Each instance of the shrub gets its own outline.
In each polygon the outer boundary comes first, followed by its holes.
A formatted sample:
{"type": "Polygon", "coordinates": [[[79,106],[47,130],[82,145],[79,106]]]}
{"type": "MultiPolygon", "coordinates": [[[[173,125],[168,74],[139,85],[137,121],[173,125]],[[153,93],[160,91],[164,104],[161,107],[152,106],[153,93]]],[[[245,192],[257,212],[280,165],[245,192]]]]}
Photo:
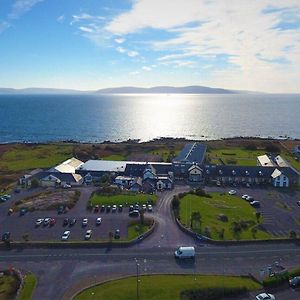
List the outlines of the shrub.
{"type": "Polygon", "coordinates": [[[250,143],[246,145],[245,148],[247,150],[253,151],[257,150],[257,146],[253,143],[250,143]]]}
{"type": "Polygon", "coordinates": [[[227,216],[223,214],[219,214],[217,218],[219,220],[223,222],[228,222],[228,217],[227,216]]]}
{"type": "Polygon", "coordinates": [[[297,233],[295,231],[291,230],[290,233],[290,238],[293,239],[297,238],[297,233]]]}
{"type": "Polygon", "coordinates": [[[266,145],[265,149],[267,152],[274,153],[280,153],[281,150],[280,149],[278,146],[271,143],[270,143],[266,145]]]}

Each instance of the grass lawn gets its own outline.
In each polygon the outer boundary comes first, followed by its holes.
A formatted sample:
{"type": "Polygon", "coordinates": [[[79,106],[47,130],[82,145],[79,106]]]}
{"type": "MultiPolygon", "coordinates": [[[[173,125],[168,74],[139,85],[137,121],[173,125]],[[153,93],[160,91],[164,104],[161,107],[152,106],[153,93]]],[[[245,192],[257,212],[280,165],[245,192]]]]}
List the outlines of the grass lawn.
{"type": "Polygon", "coordinates": [[[117,154],[113,154],[113,155],[106,156],[101,159],[106,160],[119,161],[123,161],[126,160],[126,157],[122,155],[117,154]]]}
{"type": "Polygon", "coordinates": [[[99,205],[117,205],[121,204],[124,205],[128,205],[126,206],[139,202],[139,204],[146,204],[148,200],[152,200],[154,205],[156,203],[157,197],[156,195],[144,194],[136,194],[132,193],[115,195],[109,196],[103,195],[99,195],[95,193],[90,197],[90,202],[93,206],[98,204],[99,205]]]}
{"type": "Polygon", "coordinates": [[[223,149],[211,149],[209,153],[208,151],[206,155],[207,159],[209,157],[213,162],[217,159],[222,159],[225,164],[228,165],[254,166],[256,166],[257,165],[256,160],[257,156],[265,154],[265,150],[248,150],[241,148],[225,148],[223,149]]]}
{"type": "Polygon", "coordinates": [[[27,274],[24,280],[24,286],[18,299],[21,300],[30,300],[32,296],[34,290],[37,284],[37,279],[35,275],[33,274],[27,274]]]}
{"type": "Polygon", "coordinates": [[[10,275],[4,275],[4,276],[0,278],[0,300],[10,300],[15,299],[16,294],[18,286],[19,283],[15,277],[10,275]]]}
{"type": "Polygon", "coordinates": [[[0,165],[0,170],[18,171],[31,169],[38,168],[44,168],[51,167],[71,157],[73,152],[73,145],[63,145],[49,144],[47,145],[16,145],[11,149],[7,151],[1,156],[0,165]]]}
{"type": "Polygon", "coordinates": [[[157,149],[149,152],[149,154],[156,155],[160,156],[163,162],[167,162],[169,157],[170,157],[172,161],[172,159],[179,154],[180,150],[175,150],[172,152],[168,149],[157,149]]]}
{"type": "Polygon", "coordinates": [[[201,197],[196,195],[187,195],[180,200],[180,222],[190,227],[191,219],[191,214],[194,212],[200,212],[201,218],[201,227],[199,222],[193,222],[193,230],[200,233],[207,235],[205,231],[205,227],[208,226],[211,238],[218,240],[253,239],[260,239],[271,238],[272,236],[264,231],[258,230],[254,235],[251,230],[251,229],[257,225],[257,221],[254,208],[249,205],[249,203],[237,196],[231,196],[227,194],[211,193],[212,198],[201,197]],[[243,221],[247,222],[247,228],[236,232],[233,231],[233,222],[239,222],[243,221]],[[228,217],[228,221],[223,221],[218,218],[222,214],[228,217]],[[224,230],[224,237],[222,238],[221,232],[224,230]]]}
{"type": "MultiPolygon", "coordinates": [[[[139,288],[140,294],[140,299],[147,300],[164,300],[169,299],[176,300],[180,300],[180,291],[191,289],[213,288],[217,287],[234,288],[245,287],[249,290],[255,290],[260,288],[260,285],[248,278],[219,276],[186,275],[185,275],[155,275],[151,276],[140,276],[139,288]]],[[[87,300],[91,299],[106,300],[129,300],[136,299],[136,277],[131,277],[125,279],[117,280],[102,284],[88,289],[79,294],[74,300],[87,300]]]]}
{"type": "Polygon", "coordinates": [[[136,224],[132,224],[128,226],[128,240],[132,240],[136,238],[144,233],[148,230],[149,226],[147,225],[136,224]]]}
{"type": "Polygon", "coordinates": [[[281,154],[283,158],[287,160],[293,167],[299,171],[300,171],[300,157],[297,161],[293,155],[287,152],[285,152],[281,154]]]}

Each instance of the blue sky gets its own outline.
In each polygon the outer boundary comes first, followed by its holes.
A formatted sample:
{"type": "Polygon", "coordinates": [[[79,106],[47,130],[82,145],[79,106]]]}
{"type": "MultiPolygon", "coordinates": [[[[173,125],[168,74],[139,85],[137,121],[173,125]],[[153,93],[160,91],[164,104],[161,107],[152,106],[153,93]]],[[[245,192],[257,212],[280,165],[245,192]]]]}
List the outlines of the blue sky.
{"type": "Polygon", "coordinates": [[[48,87],[90,90],[107,87],[122,86],[139,86],[172,85],[176,86],[195,85],[273,92],[300,92],[300,0],[253,1],[247,0],[217,1],[209,0],[33,0],[0,0],[0,87],[48,87]]]}

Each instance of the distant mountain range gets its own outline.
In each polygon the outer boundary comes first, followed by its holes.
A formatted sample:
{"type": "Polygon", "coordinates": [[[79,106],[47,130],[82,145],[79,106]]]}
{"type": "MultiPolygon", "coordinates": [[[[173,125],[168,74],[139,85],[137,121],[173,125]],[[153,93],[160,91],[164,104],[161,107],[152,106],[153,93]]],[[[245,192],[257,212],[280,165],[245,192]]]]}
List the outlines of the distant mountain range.
{"type": "Polygon", "coordinates": [[[228,94],[249,93],[245,91],[230,90],[219,88],[213,88],[202,86],[187,86],[183,87],[161,86],[157,86],[149,88],[131,87],[121,87],[100,89],[95,91],[83,91],[68,89],[37,88],[16,89],[8,88],[0,88],[0,94],[228,94]]]}

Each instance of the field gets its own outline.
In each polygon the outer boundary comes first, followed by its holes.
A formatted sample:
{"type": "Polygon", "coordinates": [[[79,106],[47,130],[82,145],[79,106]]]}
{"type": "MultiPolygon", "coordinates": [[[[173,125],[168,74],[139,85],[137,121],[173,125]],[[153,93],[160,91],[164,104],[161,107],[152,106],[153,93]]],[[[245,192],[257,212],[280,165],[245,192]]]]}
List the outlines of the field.
{"type": "MultiPolygon", "coordinates": [[[[139,293],[140,299],[147,300],[167,300],[165,299],[180,300],[184,299],[180,295],[181,291],[192,289],[225,288],[240,288],[244,287],[248,290],[255,290],[261,287],[260,285],[248,278],[219,276],[186,275],[156,275],[152,276],[139,276],[139,293]]],[[[136,299],[136,277],[129,277],[129,278],[117,280],[102,284],[88,289],[79,294],[74,300],[85,300],[96,299],[100,300],[104,299],[117,300],[129,300],[136,299]]]]}
{"type": "MultiPolygon", "coordinates": [[[[180,200],[180,222],[190,228],[191,224],[191,216],[193,212],[200,212],[201,221],[193,219],[192,229],[197,232],[205,235],[217,240],[231,240],[254,239],[263,239],[271,238],[270,234],[256,228],[258,224],[256,216],[256,210],[248,204],[249,203],[237,196],[231,196],[227,194],[211,193],[211,198],[197,196],[188,194],[180,200]]],[[[261,223],[262,219],[259,220],[261,223]]]]}
{"type": "Polygon", "coordinates": [[[18,299],[21,300],[30,300],[32,296],[32,295],[37,283],[37,279],[35,275],[31,274],[29,274],[25,276],[24,282],[24,286],[18,299]]]}
{"type": "Polygon", "coordinates": [[[129,240],[129,241],[134,239],[141,235],[147,231],[149,227],[148,225],[134,224],[132,224],[128,226],[128,235],[127,240],[129,240]]]}
{"type": "Polygon", "coordinates": [[[254,166],[258,165],[257,164],[256,160],[257,156],[265,154],[265,150],[248,150],[241,148],[236,147],[234,148],[212,149],[206,154],[206,158],[209,162],[210,159],[212,163],[213,163],[221,164],[221,160],[224,164],[229,165],[254,166]]]}
{"type": "Polygon", "coordinates": [[[15,299],[17,289],[19,284],[15,277],[10,275],[4,275],[4,276],[0,278],[0,300],[11,300],[15,299]]]}

